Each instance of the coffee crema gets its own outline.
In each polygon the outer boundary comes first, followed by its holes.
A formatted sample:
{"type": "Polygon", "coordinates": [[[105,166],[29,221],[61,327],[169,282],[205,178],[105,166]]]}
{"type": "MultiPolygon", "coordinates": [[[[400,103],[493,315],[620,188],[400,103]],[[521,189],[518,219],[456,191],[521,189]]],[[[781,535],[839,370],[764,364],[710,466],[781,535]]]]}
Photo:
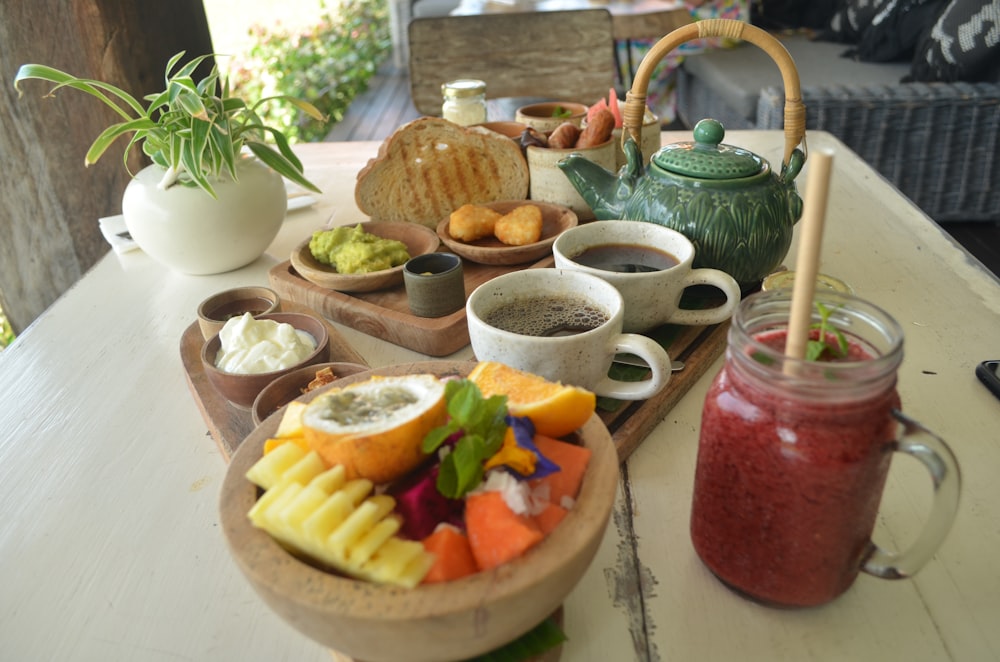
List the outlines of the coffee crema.
{"type": "Polygon", "coordinates": [[[678,265],[680,261],[676,256],[664,250],[646,245],[630,243],[610,243],[591,246],[570,258],[575,262],[581,265],[600,270],[624,273],[636,273],[662,271],[678,265]]]}
{"type": "Polygon", "coordinates": [[[516,334],[543,337],[552,337],[574,335],[598,328],[609,320],[608,314],[594,306],[585,299],[568,296],[551,296],[520,299],[500,306],[483,317],[486,324],[516,334]]]}

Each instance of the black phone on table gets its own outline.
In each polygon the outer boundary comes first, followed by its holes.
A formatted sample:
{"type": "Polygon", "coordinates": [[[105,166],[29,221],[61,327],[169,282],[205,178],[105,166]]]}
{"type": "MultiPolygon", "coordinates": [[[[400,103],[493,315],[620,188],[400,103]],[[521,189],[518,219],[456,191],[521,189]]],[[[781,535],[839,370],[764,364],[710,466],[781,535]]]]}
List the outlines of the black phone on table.
{"type": "Polygon", "coordinates": [[[1000,399],[1000,360],[988,360],[980,363],[976,368],[976,375],[985,386],[996,396],[1000,399]]]}

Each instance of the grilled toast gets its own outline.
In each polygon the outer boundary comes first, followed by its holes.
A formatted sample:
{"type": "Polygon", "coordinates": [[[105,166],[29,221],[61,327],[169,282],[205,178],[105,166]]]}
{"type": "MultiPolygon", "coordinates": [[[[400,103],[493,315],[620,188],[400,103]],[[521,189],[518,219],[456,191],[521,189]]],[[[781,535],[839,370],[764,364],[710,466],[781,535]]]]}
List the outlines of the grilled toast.
{"type": "Polygon", "coordinates": [[[443,217],[465,204],[527,199],[529,187],[528,166],[517,143],[507,137],[483,128],[461,126],[440,118],[424,117],[401,126],[381,145],[379,152],[357,175],[355,198],[359,209],[376,221],[410,221],[434,228],[443,217]]]}

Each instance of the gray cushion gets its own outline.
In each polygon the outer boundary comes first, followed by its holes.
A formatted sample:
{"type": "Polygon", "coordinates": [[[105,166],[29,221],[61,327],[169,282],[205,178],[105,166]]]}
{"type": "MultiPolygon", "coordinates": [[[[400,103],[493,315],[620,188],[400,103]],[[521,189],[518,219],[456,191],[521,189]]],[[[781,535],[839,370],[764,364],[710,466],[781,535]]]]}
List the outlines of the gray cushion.
{"type": "MultiPolygon", "coordinates": [[[[719,95],[725,103],[751,122],[755,121],[760,90],[768,86],[782,86],[781,72],[771,58],[762,50],[751,44],[742,44],[734,48],[711,50],[686,57],[683,67],[688,73],[719,95]]],[[[899,83],[902,78],[909,73],[910,63],[861,63],[841,56],[847,47],[843,44],[810,40],[801,35],[780,38],[795,62],[802,86],[822,86],[840,84],[868,84],[887,85],[899,83]]]]}

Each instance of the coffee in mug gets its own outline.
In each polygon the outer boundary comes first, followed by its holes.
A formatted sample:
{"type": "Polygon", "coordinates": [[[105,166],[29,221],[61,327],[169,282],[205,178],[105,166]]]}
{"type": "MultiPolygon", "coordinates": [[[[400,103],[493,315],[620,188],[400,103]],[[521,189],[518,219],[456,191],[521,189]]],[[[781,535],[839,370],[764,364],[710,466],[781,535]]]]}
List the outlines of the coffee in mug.
{"type": "Polygon", "coordinates": [[[608,220],[589,223],[566,230],[557,237],[553,245],[556,267],[579,270],[600,277],[615,286],[622,295],[625,305],[623,328],[624,332],[643,332],[666,323],[699,326],[719,323],[729,318],[740,301],[741,293],[739,285],[730,275],[715,269],[696,269],[692,267],[696,251],[693,245],[681,232],[650,222],[627,220],[608,220]],[[680,301],[686,289],[695,285],[716,287],[725,297],[725,301],[714,307],[693,309],[681,308],[680,301]]]}
{"type": "Polygon", "coordinates": [[[474,290],[467,301],[466,308],[472,348],[478,360],[499,362],[550,380],[585,388],[601,396],[627,400],[647,399],[661,390],[671,378],[671,360],[666,350],[650,338],[634,334],[622,333],[623,301],[616,288],[600,278],[575,270],[540,268],[511,272],[487,281],[474,290]],[[651,378],[638,382],[628,382],[611,379],[608,373],[615,356],[620,353],[635,354],[647,362],[651,369],[651,378]]]}

